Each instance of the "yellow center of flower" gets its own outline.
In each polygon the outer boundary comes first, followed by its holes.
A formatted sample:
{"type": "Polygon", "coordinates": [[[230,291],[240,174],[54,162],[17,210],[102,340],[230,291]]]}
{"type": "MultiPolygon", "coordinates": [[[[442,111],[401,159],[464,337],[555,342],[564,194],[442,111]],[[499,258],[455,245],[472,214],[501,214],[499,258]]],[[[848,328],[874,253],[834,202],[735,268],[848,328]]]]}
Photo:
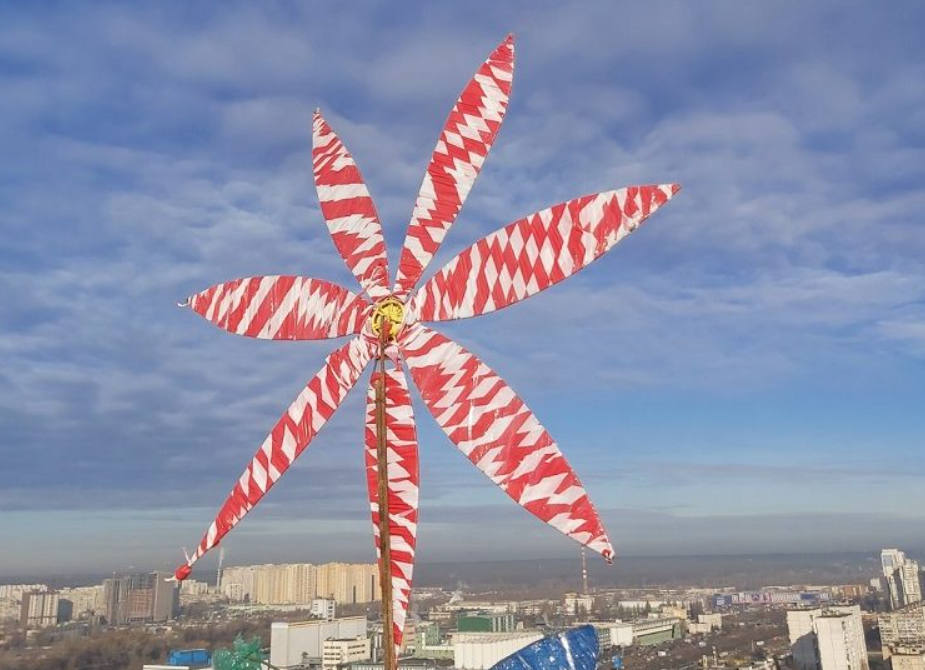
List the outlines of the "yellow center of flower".
{"type": "Polygon", "coordinates": [[[389,339],[392,340],[396,337],[403,324],[404,310],[404,306],[397,298],[389,297],[376,304],[371,315],[371,326],[373,331],[377,337],[381,336],[383,322],[388,324],[389,339]]]}

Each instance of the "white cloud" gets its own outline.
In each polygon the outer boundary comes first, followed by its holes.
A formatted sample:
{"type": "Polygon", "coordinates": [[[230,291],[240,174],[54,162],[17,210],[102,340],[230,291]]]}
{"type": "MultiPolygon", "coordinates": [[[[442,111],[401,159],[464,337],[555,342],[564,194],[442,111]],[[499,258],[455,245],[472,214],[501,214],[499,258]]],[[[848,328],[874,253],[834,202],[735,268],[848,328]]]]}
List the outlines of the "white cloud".
{"type": "MultiPolygon", "coordinates": [[[[7,8],[0,22],[0,140],[6,156],[0,168],[0,328],[0,460],[15,465],[0,472],[3,506],[67,508],[82,482],[81,505],[153,508],[217,505],[271,424],[334,345],[261,343],[226,336],[172,306],[190,292],[241,275],[280,272],[311,274],[353,285],[324,230],[311,182],[309,113],[319,104],[359,161],[384,221],[393,267],[427,158],[450,106],[473,68],[510,28],[518,34],[518,64],[510,115],[481,177],[434,267],[478,237],[511,220],[578,194],[635,183],[680,181],[685,190],[638,234],[569,283],[498,315],[445,327],[506,377],[569,443],[582,424],[575,397],[617,405],[624,394],[688,394],[714,398],[718,417],[737,394],[761,404],[769,394],[842,386],[900,403],[914,389],[925,349],[923,191],[923,57],[913,20],[836,6],[740,9],[708,3],[694,11],[682,3],[620,7],[600,2],[579,13],[566,6],[485,9],[483,15],[448,7],[382,13],[381,8],[258,9],[236,4],[215,15],[200,9],[60,9],[45,17],[7,8]]],[[[362,475],[356,446],[363,394],[355,394],[289,478],[320,471],[362,475]]],[[[445,502],[460,469],[439,457],[430,466],[432,500],[445,502]]],[[[331,499],[363,505],[360,481],[330,490],[331,499]]],[[[595,450],[576,444],[575,460],[591,460],[595,450]]],[[[425,417],[422,433],[445,442],[425,417]]],[[[914,417],[899,425],[914,433],[914,417]]]]}

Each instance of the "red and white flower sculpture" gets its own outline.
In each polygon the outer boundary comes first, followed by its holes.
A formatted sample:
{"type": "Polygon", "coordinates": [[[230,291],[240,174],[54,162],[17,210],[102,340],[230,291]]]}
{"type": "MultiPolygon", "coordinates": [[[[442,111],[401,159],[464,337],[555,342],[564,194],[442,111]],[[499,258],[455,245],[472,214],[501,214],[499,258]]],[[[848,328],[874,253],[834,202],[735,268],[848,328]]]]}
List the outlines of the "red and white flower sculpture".
{"type": "MultiPolygon", "coordinates": [[[[188,298],[189,307],[222,329],[240,335],[261,339],[306,340],[354,336],[334,352],[274,426],[229,495],[192,556],[176,572],[176,579],[185,579],[198,559],[213,548],[263,497],[315,437],[380,350],[379,329],[384,318],[390,326],[389,359],[403,361],[432,416],[467,458],[516,502],[544,522],[610,560],[614,550],[585,489],[548,432],[514,391],[478,357],[424,323],[473,317],[495,311],[525,299],[573,275],[612,248],[680,190],[677,184],[635,186],[577,198],[551,207],[510,224],[464,250],[418,289],[413,290],[456,218],[494,142],[506,112],[513,77],[514,45],[510,35],[485,61],[460,95],[438,140],[419,193],[400,258],[396,283],[391,288],[382,228],[372,199],[351,155],[318,111],[313,124],[313,171],[321,208],[335,245],[363,289],[365,296],[324,280],[298,276],[253,276],[213,286],[188,298]]],[[[400,644],[410,596],[418,519],[419,473],[415,423],[405,373],[397,363],[385,372],[390,540],[395,642],[400,644]]],[[[366,423],[367,476],[377,547],[379,543],[374,392],[379,372],[371,378],[366,423]]]]}

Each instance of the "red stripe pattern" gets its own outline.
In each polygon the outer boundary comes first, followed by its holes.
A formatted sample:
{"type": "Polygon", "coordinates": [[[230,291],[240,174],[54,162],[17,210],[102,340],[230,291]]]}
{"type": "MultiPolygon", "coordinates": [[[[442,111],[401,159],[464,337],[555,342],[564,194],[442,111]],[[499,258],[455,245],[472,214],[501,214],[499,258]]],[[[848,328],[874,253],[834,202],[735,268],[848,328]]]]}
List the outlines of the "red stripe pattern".
{"type": "Polygon", "coordinates": [[[487,59],[464,89],[453,108],[439,138],[423,180],[409,226],[401,256],[394,293],[399,296],[407,295],[417,282],[455,220],[477,177],[500,128],[507,109],[513,77],[514,59],[513,36],[508,36],[487,59]]]}
{"type": "MultiPolygon", "coordinates": [[[[472,462],[526,511],[610,560],[614,551],[587,493],[548,432],[514,391],[475,355],[419,322],[463,318],[488,313],[529,297],[574,274],[613,247],[680,189],[674,184],[631,187],[580,198],[549,208],[509,225],[476,243],[447,264],[406,303],[397,345],[428,408],[447,435],[472,462]]],[[[370,326],[371,305],[365,298],[327,281],[291,276],[247,277],[215,286],[189,297],[192,309],[221,328],[248,337],[271,339],[317,339],[362,333],[330,355],[321,371],[311,380],[274,427],[234,487],[192,556],[176,570],[176,579],[186,579],[198,559],[215,546],[261,500],[335,412],[379,348],[370,326]]],[[[513,79],[514,45],[510,35],[486,60],[460,95],[438,140],[419,193],[403,247],[394,292],[403,303],[421,277],[456,218],[481,169],[506,114],[513,79]]],[[[318,111],[313,118],[313,172],[322,212],[336,247],[369,298],[377,302],[389,296],[389,274],[382,228],[372,199],[351,155],[318,111]]],[[[396,644],[400,645],[410,599],[418,520],[419,478],[416,430],[405,375],[397,368],[386,373],[389,515],[396,644]]],[[[375,397],[371,387],[367,408],[365,460],[376,546],[380,552],[375,397]]],[[[393,343],[385,354],[394,361],[399,355],[393,343]]]]}
{"type": "MultiPolygon", "coordinates": [[[[416,428],[405,374],[398,368],[385,373],[386,385],[386,420],[388,455],[389,516],[394,635],[396,648],[400,647],[410,601],[418,519],[419,485],[419,466],[416,428]]],[[[366,447],[365,454],[368,488],[377,554],[381,562],[381,542],[379,532],[377,441],[375,406],[375,384],[381,376],[377,371],[371,378],[368,396],[365,439],[366,447]]]]}
{"type": "Polygon", "coordinates": [[[211,287],[190,297],[188,303],[193,310],[222,329],[235,334],[262,339],[291,340],[309,340],[331,338],[359,333],[372,308],[365,299],[333,283],[318,279],[295,276],[259,276],[238,279],[211,287]]]}
{"type": "Polygon", "coordinates": [[[375,348],[369,339],[361,336],[353,339],[329,355],[321,371],[310,381],[273,428],[232,490],[224,504],[202,538],[195,552],[176,572],[177,579],[181,580],[187,577],[196,561],[216,545],[264,496],[304,450],[322,427],[334,413],[357,380],[375,352],[375,348]]]}
{"type": "Polygon", "coordinates": [[[320,111],[316,111],[313,120],[313,174],[322,212],[335,245],[348,266],[370,298],[376,301],[389,296],[389,276],[385,245],[380,222],[372,199],[354,160],[342,142],[321,115],[320,111]]]}
{"type": "Polygon", "coordinates": [[[419,323],[405,329],[399,339],[399,346],[425,403],[442,429],[471,462],[520,505],[540,519],[609,560],[614,554],[602,524],[584,488],[554,441],[529,408],[499,376],[473,354],[444,336],[419,323]]]}
{"type": "Polygon", "coordinates": [[[541,211],[511,224],[487,236],[452,259],[415,294],[408,309],[412,317],[424,321],[440,321],[464,318],[492,312],[527,298],[571,276],[604,254],[637,228],[646,218],[671,199],[681,188],[676,184],[631,187],[578,198],[541,211]]]}

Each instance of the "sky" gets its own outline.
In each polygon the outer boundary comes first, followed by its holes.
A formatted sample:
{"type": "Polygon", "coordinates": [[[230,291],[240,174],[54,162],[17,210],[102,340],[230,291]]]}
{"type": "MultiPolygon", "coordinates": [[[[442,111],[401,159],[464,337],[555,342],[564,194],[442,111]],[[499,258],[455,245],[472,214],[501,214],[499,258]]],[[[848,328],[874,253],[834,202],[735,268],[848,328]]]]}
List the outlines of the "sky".
{"type": "MultiPolygon", "coordinates": [[[[0,566],[0,575],[173,568],[194,545],[266,434],[336,343],[255,341],[226,334],[175,303],[193,292],[243,275],[304,274],[357,287],[328,237],[311,181],[311,112],[319,106],[356,158],[380,211],[393,271],[423,173],[447,113],[475,69],[508,33],[516,34],[516,67],[509,113],[479,179],[430,272],[491,230],[574,196],[637,184],[679,182],[684,189],[639,231],[577,276],[529,300],[488,316],[437,327],[480,356],[519,392],[558,442],[591,494],[620,555],[846,551],[925,547],[925,226],[925,7],[920,2],[677,2],[343,3],[0,3],[0,566]]],[[[363,392],[354,391],[300,460],[225,542],[228,563],[374,559],[363,472],[363,392]]],[[[577,556],[577,547],[515,506],[457,452],[416,396],[422,475],[419,562],[577,556]]]]}

